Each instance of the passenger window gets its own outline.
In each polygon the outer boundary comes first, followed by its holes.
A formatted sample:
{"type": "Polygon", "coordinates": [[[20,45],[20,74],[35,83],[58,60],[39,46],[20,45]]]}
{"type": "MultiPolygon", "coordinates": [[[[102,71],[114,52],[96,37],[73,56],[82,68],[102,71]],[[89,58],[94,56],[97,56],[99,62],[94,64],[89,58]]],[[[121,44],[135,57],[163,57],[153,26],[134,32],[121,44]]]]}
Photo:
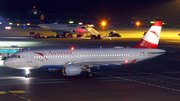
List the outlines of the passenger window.
{"type": "Polygon", "coordinates": [[[12,53],[12,50],[9,50],[9,53],[12,53]]]}
{"type": "Polygon", "coordinates": [[[14,50],[14,53],[18,52],[18,50],[14,50]]]}
{"type": "Polygon", "coordinates": [[[4,53],[8,53],[8,50],[6,49],[5,48],[4,53]]]}
{"type": "Polygon", "coordinates": [[[20,58],[20,56],[18,55],[12,55],[12,58],[20,58]]]}

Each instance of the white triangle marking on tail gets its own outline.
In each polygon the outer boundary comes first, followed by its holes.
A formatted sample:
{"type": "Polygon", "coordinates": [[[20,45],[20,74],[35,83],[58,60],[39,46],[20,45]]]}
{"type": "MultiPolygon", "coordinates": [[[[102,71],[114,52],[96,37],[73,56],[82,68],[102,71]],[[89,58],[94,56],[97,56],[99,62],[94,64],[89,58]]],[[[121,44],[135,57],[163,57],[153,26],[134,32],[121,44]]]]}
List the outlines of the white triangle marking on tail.
{"type": "Polygon", "coordinates": [[[156,21],[151,27],[145,35],[138,44],[139,45],[137,45],[134,47],[132,48],[157,48],[159,41],[161,31],[162,27],[163,21],[156,21]]]}

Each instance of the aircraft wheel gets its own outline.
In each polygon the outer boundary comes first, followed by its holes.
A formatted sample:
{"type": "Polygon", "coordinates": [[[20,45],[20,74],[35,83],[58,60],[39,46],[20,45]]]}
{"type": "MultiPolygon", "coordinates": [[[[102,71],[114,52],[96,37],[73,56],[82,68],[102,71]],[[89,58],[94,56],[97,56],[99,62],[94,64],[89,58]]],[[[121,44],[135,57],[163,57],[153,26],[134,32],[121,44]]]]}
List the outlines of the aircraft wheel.
{"type": "Polygon", "coordinates": [[[26,73],[25,78],[27,78],[31,75],[27,74],[26,73]]]}
{"type": "Polygon", "coordinates": [[[94,76],[92,72],[88,72],[87,74],[87,78],[88,77],[92,78],[94,76]]]}

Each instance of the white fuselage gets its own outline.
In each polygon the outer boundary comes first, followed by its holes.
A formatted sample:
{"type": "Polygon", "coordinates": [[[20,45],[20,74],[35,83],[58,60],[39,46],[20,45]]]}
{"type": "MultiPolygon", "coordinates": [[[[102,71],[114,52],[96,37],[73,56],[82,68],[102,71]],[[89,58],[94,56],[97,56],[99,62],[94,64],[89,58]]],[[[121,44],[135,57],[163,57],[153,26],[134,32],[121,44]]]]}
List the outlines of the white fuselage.
{"type": "Polygon", "coordinates": [[[79,33],[87,33],[88,31],[83,25],[73,24],[40,24],[37,26],[39,26],[44,29],[53,31],[58,33],[61,32],[74,33],[72,32],[79,33]]]}
{"type": "Polygon", "coordinates": [[[107,64],[105,65],[112,64],[120,64],[118,65],[125,63],[134,63],[131,61],[135,61],[136,62],[144,60],[155,57],[159,55],[162,55],[165,51],[166,50],[158,49],[151,49],[131,48],[122,48],[118,49],[114,48],[106,48],[104,49],[77,49],[73,50],[67,49],[60,50],[62,49],[41,50],[31,50],[18,52],[14,54],[14,57],[6,59],[4,62],[4,65],[8,67],[19,69],[27,69],[25,68],[31,69],[46,68],[55,66],[66,65],[78,64],[80,65],[84,64],[89,65],[101,65],[107,64]]]}

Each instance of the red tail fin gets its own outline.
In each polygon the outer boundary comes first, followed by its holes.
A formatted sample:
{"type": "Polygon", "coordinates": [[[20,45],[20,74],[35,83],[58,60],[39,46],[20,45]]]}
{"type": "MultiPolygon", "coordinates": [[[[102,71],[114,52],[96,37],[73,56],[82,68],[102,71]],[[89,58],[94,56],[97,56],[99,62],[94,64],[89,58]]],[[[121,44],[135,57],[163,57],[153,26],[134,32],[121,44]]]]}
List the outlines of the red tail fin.
{"type": "Polygon", "coordinates": [[[135,47],[132,48],[157,48],[158,47],[159,39],[162,27],[163,21],[156,21],[151,27],[141,40],[135,47]]]}

